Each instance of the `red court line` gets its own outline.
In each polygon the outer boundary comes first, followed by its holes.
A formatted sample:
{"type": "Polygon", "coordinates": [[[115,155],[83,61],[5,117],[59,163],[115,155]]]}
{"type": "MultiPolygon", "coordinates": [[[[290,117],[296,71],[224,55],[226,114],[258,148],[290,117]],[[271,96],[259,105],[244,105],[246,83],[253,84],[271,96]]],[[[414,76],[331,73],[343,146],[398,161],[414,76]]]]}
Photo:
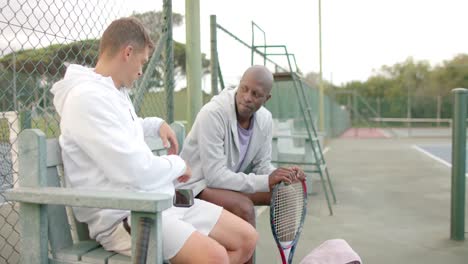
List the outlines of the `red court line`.
{"type": "Polygon", "coordinates": [[[389,137],[382,129],[378,128],[351,128],[346,131],[339,137],[344,138],[387,138],[389,137]]]}

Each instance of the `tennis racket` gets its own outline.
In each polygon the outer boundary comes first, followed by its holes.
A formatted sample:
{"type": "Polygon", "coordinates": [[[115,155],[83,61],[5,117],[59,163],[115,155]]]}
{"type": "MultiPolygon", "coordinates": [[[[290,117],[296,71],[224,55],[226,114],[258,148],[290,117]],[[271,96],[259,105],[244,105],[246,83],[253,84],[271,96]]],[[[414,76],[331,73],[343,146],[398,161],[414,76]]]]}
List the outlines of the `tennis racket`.
{"type": "Polygon", "coordinates": [[[292,263],[294,252],[301,233],[306,213],[307,197],[307,193],[305,180],[290,184],[286,184],[282,182],[276,185],[273,189],[270,206],[270,222],[273,235],[274,238],[279,250],[283,264],[288,264],[292,263]]]}

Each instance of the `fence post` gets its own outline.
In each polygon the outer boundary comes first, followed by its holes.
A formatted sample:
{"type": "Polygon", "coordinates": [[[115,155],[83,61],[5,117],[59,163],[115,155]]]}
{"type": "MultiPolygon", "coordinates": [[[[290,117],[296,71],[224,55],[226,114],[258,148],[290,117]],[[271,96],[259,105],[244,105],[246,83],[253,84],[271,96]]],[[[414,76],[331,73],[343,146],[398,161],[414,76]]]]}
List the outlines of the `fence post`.
{"type": "Polygon", "coordinates": [[[465,224],[465,203],[466,161],[466,127],[467,105],[466,107],[468,90],[463,88],[457,88],[452,90],[453,96],[453,104],[452,143],[452,159],[451,182],[451,213],[450,238],[453,240],[464,240],[465,224]]]}
{"type": "Polygon", "coordinates": [[[212,96],[214,96],[218,94],[218,68],[217,47],[217,28],[216,15],[210,15],[210,28],[211,58],[210,68],[211,74],[211,86],[212,96]]]}
{"type": "Polygon", "coordinates": [[[170,125],[174,120],[174,68],[173,39],[172,34],[173,36],[172,8],[172,0],[163,0],[164,22],[165,22],[164,29],[167,35],[164,52],[165,66],[164,80],[164,84],[166,92],[166,106],[167,116],[166,120],[170,125]]]}
{"type": "MultiPolygon", "coordinates": [[[[10,150],[11,154],[12,172],[12,178],[10,179],[5,178],[4,180],[12,187],[18,183],[18,172],[19,168],[18,157],[18,136],[20,132],[21,128],[20,121],[18,117],[18,113],[15,111],[8,112],[4,112],[3,114],[6,118],[9,125],[9,143],[12,145],[10,150]]],[[[9,176],[7,174],[5,177],[9,176]]]]}
{"type": "MultiPolygon", "coordinates": [[[[24,110],[20,112],[19,119],[20,117],[21,130],[27,129],[31,128],[32,124],[31,115],[32,114],[30,110],[24,110]]],[[[19,131],[18,132],[19,134],[19,131]]]]}
{"type": "Polygon", "coordinates": [[[439,94],[437,97],[437,115],[436,113],[437,119],[437,127],[440,127],[441,111],[441,97],[439,94]]]}
{"type": "Polygon", "coordinates": [[[202,77],[201,70],[201,65],[200,28],[200,0],[186,0],[185,5],[186,15],[185,19],[186,25],[186,67],[187,89],[187,110],[188,108],[187,116],[188,124],[190,130],[195,120],[195,118],[201,108],[203,103],[202,99],[201,78],[202,77]]]}

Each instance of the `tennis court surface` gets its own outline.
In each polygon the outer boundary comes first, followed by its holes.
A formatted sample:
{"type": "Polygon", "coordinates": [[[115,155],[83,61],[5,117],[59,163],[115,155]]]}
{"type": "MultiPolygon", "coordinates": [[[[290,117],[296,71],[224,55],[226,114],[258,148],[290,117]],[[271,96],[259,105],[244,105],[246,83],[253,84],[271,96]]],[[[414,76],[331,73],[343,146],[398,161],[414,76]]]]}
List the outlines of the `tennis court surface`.
{"type": "MultiPolygon", "coordinates": [[[[338,201],[334,208],[335,216],[329,216],[324,196],[318,180],[314,178],[314,194],[309,197],[308,213],[293,263],[298,263],[306,254],[326,240],[336,238],[344,238],[361,257],[364,263],[435,263],[466,264],[468,260],[468,241],[458,242],[449,240],[450,226],[450,167],[417,150],[414,146],[420,146],[437,156],[437,149],[428,146],[444,146],[450,143],[450,138],[378,138],[364,139],[340,138],[330,142],[328,151],[325,156],[328,163],[338,201]]],[[[257,263],[280,263],[275,243],[271,234],[268,209],[257,218],[257,226],[261,239],[257,248],[257,263]]]]}

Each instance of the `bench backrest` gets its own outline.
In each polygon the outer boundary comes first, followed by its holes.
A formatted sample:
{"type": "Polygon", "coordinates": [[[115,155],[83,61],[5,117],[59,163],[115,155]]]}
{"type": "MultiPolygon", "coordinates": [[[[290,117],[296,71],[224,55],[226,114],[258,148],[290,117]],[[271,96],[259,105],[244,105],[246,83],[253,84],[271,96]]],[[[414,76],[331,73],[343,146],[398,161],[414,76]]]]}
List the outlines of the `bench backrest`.
{"type": "MultiPolygon", "coordinates": [[[[63,248],[71,246],[76,241],[82,241],[89,240],[89,234],[87,225],[79,222],[75,219],[70,208],[66,208],[60,205],[47,205],[48,229],[50,248],[52,254],[63,248]]],[[[61,154],[61,150],[58,139],[48,139],[45,151],[47,156],[46,161],[47,167],[45,175],[45,182],[48,187],[65,187],[63,164],[61,154]]],[[[152,152],[156,155],[165,155],[167,150],[163,147],[162,142],[159,138],[144,138],[152,152]]],[[[176,122],[170,125],[175,132],[177,137],[180,151],[182,147],[185,136],[185,129],[182,123],[176,122]]]]}

